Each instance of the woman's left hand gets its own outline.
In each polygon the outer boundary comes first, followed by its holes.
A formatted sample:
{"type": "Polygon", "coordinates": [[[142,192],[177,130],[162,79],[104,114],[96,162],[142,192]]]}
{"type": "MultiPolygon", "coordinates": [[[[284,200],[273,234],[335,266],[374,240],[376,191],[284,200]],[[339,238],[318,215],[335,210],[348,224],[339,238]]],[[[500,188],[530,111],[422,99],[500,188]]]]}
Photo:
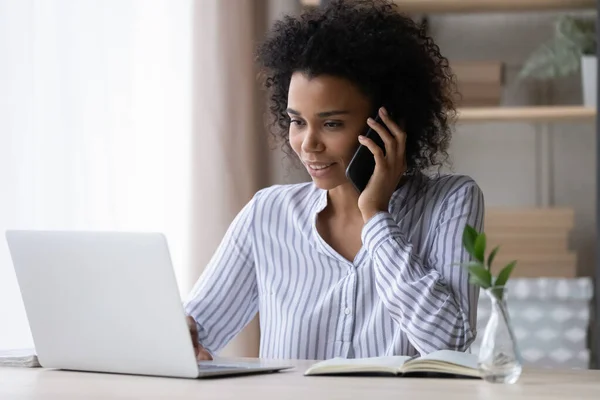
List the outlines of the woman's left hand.
{"type": "Polygon", "coordinates": [[[378,112],[385,126],[380,124],[369,118],[368,123],[380,136],[385,145],[385,155],[380,147],[373,141],[363,136],[359,136],[359,142],[368,148],[375,157],[376,165],[373,173],[366,187],[358,199],[358,205],[365,223],[377,213],[383,211],[387,212],[390,199],[407,168],[405,153],[406,139],[406,134],[390,117],[386,110],[382,107],[378,112]]]}

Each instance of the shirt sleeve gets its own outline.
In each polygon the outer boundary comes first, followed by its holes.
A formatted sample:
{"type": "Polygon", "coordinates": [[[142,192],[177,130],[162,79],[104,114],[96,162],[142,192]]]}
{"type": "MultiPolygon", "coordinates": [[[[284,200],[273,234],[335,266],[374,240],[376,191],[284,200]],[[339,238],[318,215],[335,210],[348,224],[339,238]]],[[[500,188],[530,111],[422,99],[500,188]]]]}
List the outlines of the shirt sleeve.
{"type": "Polygon", "coordinates": [[[188,299],[184,304],[185,313],[195,320],[197,324],[200,344],[213,355],[221,349],[247,325],[258,311],[258,296],[252,239],[253,219],[258,193],[238,214],[229,227],[219,246],[192,290],[188,299]]]}
{"type": "Polygon", "coordinates": [[[390,214],[386,212],[378,213],[365,224],[362,233],[362,240],[374,262],[377,293],[395,321],[400,325],[411,343],[422,355],[441,349],[465,351],[475,338],[476,315],[479,290],[468,282],[468,274],[463,267],[455,264],[468,261],[470,257],[462,245],[462,234],[466,223],[481,232],[483,228],[484,206],[483,195],[473,180],[464,182],[447,195],[440,209],[439,218],[431,222],[430,233],[432,237],[428,254],[422,257],[418,255],[409,240],[390,214]]]}

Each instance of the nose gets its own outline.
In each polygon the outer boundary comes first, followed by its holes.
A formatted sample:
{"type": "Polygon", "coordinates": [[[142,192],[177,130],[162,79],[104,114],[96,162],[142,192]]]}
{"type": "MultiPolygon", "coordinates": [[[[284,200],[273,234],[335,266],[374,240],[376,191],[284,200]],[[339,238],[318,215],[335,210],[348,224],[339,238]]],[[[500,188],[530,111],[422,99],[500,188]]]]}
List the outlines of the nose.
{"type": "Polygon", "coordinates": [[[305,135],[302,142],[302,151],[306,153],[314,153],[323,151],[325,147],[321,140],[318,130],[311,128],[306,128],[305,135]]]}

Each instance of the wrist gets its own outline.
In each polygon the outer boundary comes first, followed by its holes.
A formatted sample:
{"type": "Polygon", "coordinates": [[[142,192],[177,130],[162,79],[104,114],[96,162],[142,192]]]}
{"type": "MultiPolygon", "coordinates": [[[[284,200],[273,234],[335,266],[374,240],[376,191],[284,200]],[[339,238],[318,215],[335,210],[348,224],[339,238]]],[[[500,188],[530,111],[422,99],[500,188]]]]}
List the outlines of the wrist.
{"type": "Polygon", "coordinates": [[[365,224],[377,214],[381,212],[384,212],[388,210],[384,210],[373,208],[372,209],[368,209],[363,211],[361,210],[362,217],[365,224]]]}

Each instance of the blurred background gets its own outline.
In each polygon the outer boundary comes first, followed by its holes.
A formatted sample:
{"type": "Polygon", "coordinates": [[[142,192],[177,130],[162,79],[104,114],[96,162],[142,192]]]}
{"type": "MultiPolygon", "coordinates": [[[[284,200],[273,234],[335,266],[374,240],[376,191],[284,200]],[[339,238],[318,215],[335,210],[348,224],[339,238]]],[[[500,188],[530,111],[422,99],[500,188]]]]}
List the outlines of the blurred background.
{"type": "MultiPolygon", "coordinates": [[[[0,0],[0,229],[30,229],[157,231],[166,233],[181,294],[185,297],[220,241],[231,220],[258,189],[273,184],[308,181],[308,175],[294,166],[271,140],[264,123],[265,97],[258,87],[253,49],[277,17],[324,5],[322,0],[0,0]]],[[[594,298],[596,243],[596,1],[588,0],[396,0],[401,9],[426,25],[457,76],[459,116],[450,152],[452,164],[448,171],[472,176],[483,189],[487,208],[486,223],[489,245],[502,244],[503,261],[520,260],[508,295],[515,331],[526,365],[563,368],[586,368],[597,365],[594,298]]],[[[0,349],[33,347],[32,340],[6,242],[0,240],[0,349]]],[[[257,356],[259,328],[255,320],[226,350],[224,354],[257,356]]],[[[482,297],[479,311],[480,333],[489,315],[489,303],[482,297]]]]}

